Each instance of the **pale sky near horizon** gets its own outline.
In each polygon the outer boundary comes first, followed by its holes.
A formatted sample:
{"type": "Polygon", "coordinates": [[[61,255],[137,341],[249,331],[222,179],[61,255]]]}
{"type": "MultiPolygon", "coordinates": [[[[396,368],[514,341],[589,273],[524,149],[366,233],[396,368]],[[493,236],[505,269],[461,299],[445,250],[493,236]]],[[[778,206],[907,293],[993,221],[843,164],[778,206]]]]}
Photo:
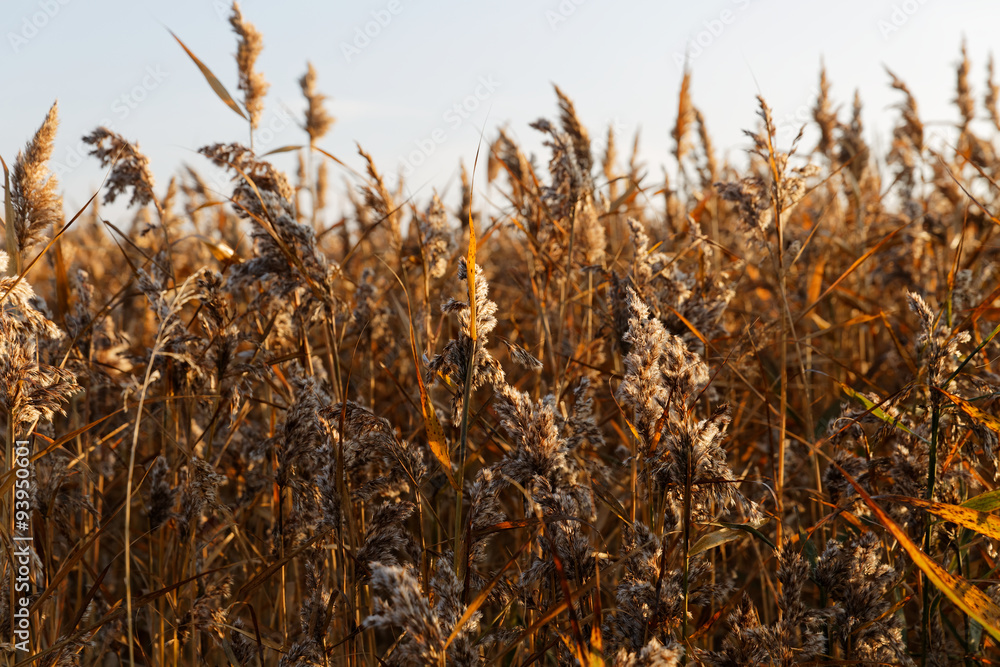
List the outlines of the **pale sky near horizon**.
{"type": "MultiPolygon", "coordinates": [[[[782,146],[789,143],[815,100],[821,57],[826,63],[834,100],[848,113],[855,88],[861,89],[870,141],[881,141],[899,113],[892,108],[901,97],[888,87],[887,65],[911,87],[929,131],[944,131],[955,118],[955,69],[964,35],[972,62],[971,82],[978,103],[985,89],[987,55],[999,47],[1000,3],[988,1],[898,0],[891,1],[797,2],[790,0],[714,0],[698,2],[579,0],[482,0],[477,2],[396,0],[316,3],[245,0],[243,15],[264,34],[264,51],[257,65],[271,84],[257,147],[260,152],[306,141],[298,125],[304,106],[297,81],[312,60],[336,124],[319,146],[359,169],[355,141],[371,153],[379,169],[391,177],[406,171],[407,192],[425,203],[433,188],[455,194],[459,159],[471,167],[483,127],[488,142],[503,125],[545,164],[547,156],[529,122],[557,114],[553,82],[571,97],[600,155],[609,123],[616,127],[620,154],[626,153],[636,129],[641,128],[641,154],[653,182],[674,168],[669,160],[683,57],[691,61],[693,101],[703,112],[720,158],[739,160],[746,143],[741,130],[755,127],[756,94],[762,94],[773,108],[782,146]]],[[[70,215],[88,199],[105,174],[95,159],[86,156],[80,138],[102,123],[138,143],[151,160],[160,191],[183,163],[210,172],[197,147],[216,142],[247,141],[246,123],[222,103],[167,30],[175,32],[236,96],[235,38],[227,22],[229,4],[218,0],[135,1],[115,0],[4,0],[0,18],[1,155],[9,166],[58,97],[61,123],[53,160],[70,215]]],[[[343,205],[342,168],[331,165],[334,207],[343,205]]],[[[279,155],[275,164],[294,171],[290,155],[279,155]]]]}

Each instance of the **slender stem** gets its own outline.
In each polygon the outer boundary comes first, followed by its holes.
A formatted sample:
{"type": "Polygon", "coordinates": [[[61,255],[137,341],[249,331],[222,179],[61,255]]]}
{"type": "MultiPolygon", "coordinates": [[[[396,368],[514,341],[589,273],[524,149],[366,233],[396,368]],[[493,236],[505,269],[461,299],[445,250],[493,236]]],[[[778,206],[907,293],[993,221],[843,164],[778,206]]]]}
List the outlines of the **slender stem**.
{"type": "Polygon", "coordinates": [[[929,448],[928,463],[928,479],[925,497],[928,500],[933,500],[933,496],[936,479],[936,468],[938,436],[940,413],[940,398],[937,392],[932,392],[932,430],[929,448]]]}
{"type": "MultiPolygon", "coordinates": [[[[932,419],[931,436],[928,457],[928,478],[925,496],[926,500],[933,500],[933,496],[936,477],[937,446],[940,411],[940,402],[938,392],[931,389],[932,410],[932,419]]],[[[927,659],[930,649],[931,602],[930,597],[930,583],[924,574],[923,579],[922,610],[922,641],[923,663],[927,665],[927,659]]],[[[925,530],[924,551],[930,556],[932,537],[932,526],[929,519],[925,519],[928,523],[925,530]]]]}
{"type": "Polygon", "coordinates": [[[159,336],[151,352],[140,394],[132,442],[129,455],[125,508],[125,518],[124,535],[126,606],[129,661],[130,667],[134,667],[134,634],[132,606],[131,573],[131,533],[130,528],[132,488],[133,475],[144,401],[149,384],[155,359],[159,350],[159,336]]]}
{"type": "Polygon", "coordinates": [[[687,639],[687,626],[689,599],[689,570],[690,560],[689,556],[690,540],[691,511],[692,475],[691,447],[689,442],[684,448],[685,462],[685,485],[683,503],[684,520],[683,525],[683,600],[684,606],[682,618],[682,641],[687,639]]]}
{"type": "MultiPolygon", "coordinates": [[[[570,229],[566,265],[566,278],[562,282],[560,286],[556,340],[561,341],[565,340],[563,333],[563,328],[566,324],[567,288],[572,270],[572,261],[574,249],[576,218],[578,200],[575,199],[571,212],[570,229]]],[[[566,362],[562,373],[556,377],[555,396],[561,395],[563,380],[567,377],[569,367],[572,363],[571,355],[566,358],[566,362]]]]}
{"type": "Polygon", "coordinates": [[[473,374],[475,366],[475,355],[477,344],[476,339],[470,339],[470,349],[465,381],[460,431],[459,460],[457,480],[460,488],[456,490],[454,562],[456,574],[460,579],[463,575],[465,566],[462,557],[462,518],[463,492],[462,487],[464,482],[469,424],[469,415],[473,374]]]}
{"type": "Polygon", "coordinates": [[[333,375],[333,385],[335,393],[335,400],[343,400],[344,393],[341,387],[339,349],[339,345],[336,336],[336,334],[330,313],[327,311],[325,318],[326,321],[325,332],[329,362],[333,375]]]}

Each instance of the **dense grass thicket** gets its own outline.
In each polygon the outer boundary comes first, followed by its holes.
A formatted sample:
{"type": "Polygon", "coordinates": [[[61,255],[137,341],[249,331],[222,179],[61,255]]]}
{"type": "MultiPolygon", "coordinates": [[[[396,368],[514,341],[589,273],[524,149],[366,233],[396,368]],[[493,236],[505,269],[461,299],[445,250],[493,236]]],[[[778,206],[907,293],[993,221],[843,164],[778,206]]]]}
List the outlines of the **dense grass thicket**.
{"type": "MultiPolygon", "coordinates": [[[[889,74],[900,101],[890,150],[875,156],[866,142],[860,97],[842,109],[822,73],[809,144],[778,145],[770,109],[761,98],[746,168],[720,164],[685,74],[671,144],[677,167],[666,180],[615,148],[623,136],[590,137],[568,96],[556,88],[557,113],[531,125],[546,137],[547,165],[527,157],[505,131],[487,134],[478,157],[501,200],[489,216],[463,168],[461,202],[425,192],[411,198],[362,151],[367,172],[358,174],[321,148],[332,123],[311,66],[300,82],[307,104],[298,174],[288,178],[248,144],[209,145],[199,150],[232,177],[224,193],[190,169],[159,186],[137,145],[102,127],[84,139],[109,179],[84,209],[68,218],[47,165],[57,127],[56,106],[5,173],[4,250],[0,261],[0,420],[5,432],[0,490],[0,659],[11,665],[716,665],[988,665],[1000,661],[998,390],[1000,175],[998,90],[991,61],[985,87],[973,87],[963,48],[951,145],[928,146],[916,103],[904,82],[889,74]],[[132,217],[108,219],[98,203],[128,199],[132,217]],[[333,199],[351,213],[335,219],[333,199]],[[350,186],[328,188],[334,174],[350,186]]],[[[255,130],[268,86],[254,66],[262,38],[233,5],[239,81],[227,103],[255,130]]]]}

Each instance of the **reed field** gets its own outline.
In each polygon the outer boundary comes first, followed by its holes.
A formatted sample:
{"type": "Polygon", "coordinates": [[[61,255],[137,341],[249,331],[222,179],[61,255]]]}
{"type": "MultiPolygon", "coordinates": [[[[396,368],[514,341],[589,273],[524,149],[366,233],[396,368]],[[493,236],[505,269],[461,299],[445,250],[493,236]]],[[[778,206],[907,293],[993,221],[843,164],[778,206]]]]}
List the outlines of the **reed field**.
{"type": "MultiPolygon", "coordinates": [[[[0,662],[7,665],[482,666],[1000,665],[1000,457],[1000,361],[1000,89],[991,59],[974,82],[963,44],[955,80],[949,142],[930,142],[907,83],[887,72],[899,106],[886,111],[896,127],[885,151],[869,146],[862,99],[835,100],[822,70],[809,128],[784,144],[763,96],[739,166],[722,162],[684,75],[671,132],[675,170],[644,164],[638,140],[581,124],[569,92],[557,89],[533,127],[548,152],[533,158],[504,130],[489,126],[463,166],[460,193],[408,192],[405,182],[360,149],[364,173],[323,149],[325,135],[338,131],[312,65],[304,74],[298,173],[284,174],[252,146],[269,85],[255,63],[264,39],[233,5],[237,82],[193,58],[219,99],[244,119],[248,141],[198,149],[232,179],[219,186],[191,168],[159,183],[137,141],[97,127],[84,140],[105,183],[79,211],[66,211],[49,165],[59,120],[55,104],[17,156],[4,156],[4,249],[0,254],[0,417],[4,438],[0,501],[0,662]]],[[[190,84],[212,93],[192,67],[190,84]]]]}

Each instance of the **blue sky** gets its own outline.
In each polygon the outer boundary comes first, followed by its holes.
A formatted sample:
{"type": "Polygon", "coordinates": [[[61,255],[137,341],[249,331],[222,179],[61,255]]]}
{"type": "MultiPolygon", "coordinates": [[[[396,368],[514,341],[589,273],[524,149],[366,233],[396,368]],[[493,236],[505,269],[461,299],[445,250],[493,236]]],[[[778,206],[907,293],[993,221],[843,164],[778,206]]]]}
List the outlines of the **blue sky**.
{"type": "MultiPolygon", "coordinates": [[[[815,2],[784,0],[713,0],[704,2],[579,0],[284,2],[248,0],[241,5],[245,16],[263,32],[265,48],[258,65],[272,85],[262,125],[271,131],[256,139],[261,151],[304,142],[305,134],[297,125],[304,107],[297,81],[312,60],[336,123],[320,146],[358,168],[355,141],[366,149],[386,175],[408,172],[408,191],[423,202],[433,189],[454,193],[460,158],[471,166],[483,126],[490,139],[501,125],[544,158],[538,135],[528,123],[557,114],[553,82],[570,96],[600,152],[608,123],[616,126],[622,152],[640,127],[642,156],[655,180],[667,169],[683,59],[687,53],[693,66],[693,102],[703,111],[717,149],[737,161],[746,145],[741,130],[755,126],[756,94],[765,95],[788,143],[815,99],[820,59],[825,59],[835,98],[848,111],[855,86],[861,90],[871,140],[884,142],[899,96],[889,89],[883,66],[891,67],[912,88],[929,131],[944,131],[957,116],[952,105],[961,38],[967,38],[976,98],[982,97],[987,53],[999,46],[1000,3],[932,0],[815,2]]],[[[228,3],[211,0],[144,1],[106,0],[4,0],[0,21],[0,89],[3,93],[0,153],[9,164],[37,128],[53,100],[59,98],[61,125],[55,154],[68,212],[85,202],[104,176],[96,161],[85,156],[79,138],[103,122],[139,144],[151,159],[161,189],[182,163],[210,172],[196,148],[214,142],[246,141],[246,123],[223,105],[168,32],[169,27],[236,95],[235,39],[227,22],[228,3]]],[[[290,171],[294,163],[285,154],[274,161],[290,171]]],[[[334,167],[335,184],[350,173],[334,167]]]]}

